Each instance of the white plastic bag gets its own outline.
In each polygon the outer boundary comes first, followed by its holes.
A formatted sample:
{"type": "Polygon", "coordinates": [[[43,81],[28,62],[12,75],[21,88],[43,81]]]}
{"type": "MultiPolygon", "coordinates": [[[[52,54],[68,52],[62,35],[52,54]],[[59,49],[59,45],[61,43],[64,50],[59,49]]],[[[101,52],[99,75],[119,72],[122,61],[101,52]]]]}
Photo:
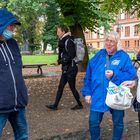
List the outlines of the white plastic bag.
{"type": "Polygon", "coordinates": [[[108,93],[107,91],[106,101],[105,101],[108,106],[113,109],[122,110],[124,110],[130,108],[132,104],[133,95],[132,94],[130,91],[130,88],[129,88],[125,86],[118,86],[112,82],[110,80],[109,85],[109,87],[107,89],[108,93]]]}

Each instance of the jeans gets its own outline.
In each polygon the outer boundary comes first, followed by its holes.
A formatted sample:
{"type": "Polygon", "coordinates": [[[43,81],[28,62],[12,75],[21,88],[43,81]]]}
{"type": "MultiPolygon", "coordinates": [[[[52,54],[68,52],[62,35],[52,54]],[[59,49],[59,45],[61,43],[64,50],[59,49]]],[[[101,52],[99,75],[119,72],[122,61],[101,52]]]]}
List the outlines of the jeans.
{"type": "MultiPolygon", "coordinates": [[[[122,110],[118,110],[110,109],[110,113],[112,114],[113,127],[113,131],[112,140],[121,140],[122,134],[123,134],[124,122],[123,124],[124,111],[122,110]]],[[[91,138],[91,140],[100,140],[100,126],[104,113],[105,112],[100,112],[90,111],[89,122],[89,126],[91,138]]]]}
{"type": "Polygon", "coordinates": [[[8,113],[0,113],[0,137],[1,137],[3,129],[6,124],[7,120],[9,121],[13,129],[14,133],[15,140],[28,140],[28,129],[26,119],[25,113],[25,109],[23,109],[19,111],[16,111],[8,113]]]}

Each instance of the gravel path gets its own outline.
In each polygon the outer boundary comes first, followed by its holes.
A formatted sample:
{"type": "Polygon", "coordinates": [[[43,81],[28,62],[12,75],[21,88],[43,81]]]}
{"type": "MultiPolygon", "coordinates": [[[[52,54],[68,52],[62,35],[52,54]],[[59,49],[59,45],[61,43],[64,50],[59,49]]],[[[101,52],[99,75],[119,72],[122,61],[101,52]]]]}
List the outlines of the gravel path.
{"type": "MultiPolygon", "coordinates": [[[[86,105],[82,96],[81,95],[81,99],[84,105],[84,109],[76,111],[71,111],[73,110],[69,109],[75,105],[75,101],[70,90],[69,89],[68,85],[66,85],[62,99],[59,105],[59,109],[56,111],[52,111],[46,108],[45,105],[48,104],[53,103],[57,89],[60,77],[61,72],[60,67],[56,66],[54,66],[49,67],[43,67],[43,69],[44,75],[41,77],[36,75],[36,69],[23,69],[23,74],[25,77],[25,81],[28,88],[29,96],[29,101],[27,113],[27,117],[29,125],[30,138],[28,139],[33,140],[35,140],[43,138],[48,138],[52,136],[61,135],[68,133],[80,131],[87,131],[88,129],[88,117],[89,109],[88,105],[86,105]]],[[[103,124],[102,122],[103,133],[105,133],[101,135],[110,135],[111,133],[112,128],[110,127],[111,123],[111,117],[109,113],[106,113],[104,117],[103,124]],[[106,133],[106,129],[107,131],[109,133],[106,133]]],[[[130,109],[126,111],[125,118],[125,123],[133,122],[132,124],[136,123],[136,125],[138,121],[137,118],[137,114],[132,111],[132,109],[130,109]]],[[[13,137],[13,133],[9,124],[8,122],[3,133],[2,140],[13,140],[12,135],[13,137]]],[[[83,82],[83,78],[85,74],[86,73],[79,73],[77,77],[77,88],[79,92],[80,92],[83,82]]],[[[139,129],[135,129],[136,132],[139,129]]],[[[128,130],[127,128],[126,131],[128,130]]]]}

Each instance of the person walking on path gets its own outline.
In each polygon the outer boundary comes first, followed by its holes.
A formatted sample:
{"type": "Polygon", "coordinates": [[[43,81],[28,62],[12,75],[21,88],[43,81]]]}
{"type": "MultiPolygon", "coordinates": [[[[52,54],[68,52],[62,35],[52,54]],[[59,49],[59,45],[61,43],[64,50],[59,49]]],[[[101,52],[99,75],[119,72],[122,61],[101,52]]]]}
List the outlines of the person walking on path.
{"type": "Polygon", "coordinates": [[[17,19],[15,15],[14,15],[6,9],[1,7],[0,12],[0,137],[1,137],[3,129],[5,126],[7,121],[9,121],[13,129],[15,140],[28,140],[28,128],[26,118],[26,110],[25,108],[27,104],[28,100],[27,91],[22,74],[22,64],[20,52],[17,42],[13,38],[13,33],[16,27],[16,25],[21,25],[21,24],[17,19]]]}
{"type": "Polygon", "coordinates": [[[107,106],[105,103],[107,92],[107,88],[109,84],[109,81],[111,81],[117,85],[119,85],[123,82],[127,80],[133,80],[135,76],[135,69],[128,54],[122,50],[119,50],[119,37],[117,33],[115,32],[111,32],[107,34],[106,33],[105,42],[105,48],[100,50],[99,52],[95,54],[95,56],[89,60],[89,61],[86,73],[84,80],[84,84],[82,89],[82,93],[85,98],[86,103],[90,104],[90,105],[89,126],[91,138],[91,140],[99,140],[100,138],[100,125],[102,121],[104,113],[108,111],[112,114],[113,128],[112,140],[121,140],[123,132],[124,124],[123,120],[124,114],[124,110],[119,110],[113,109],[107,106]]]}
{"type": "Polygon", "coordinates": [[[69,85],[75,99],[76,99],[77,105],[71,108],[72,110],[81,109],[83,108],[83,106],[80,100],[80,97],[78,92],[75,86],[76,82],[76,77],[78,70],[78,68],[74,60],[74,59],[76,55],[76,50],[75,45],[73,41],[73,37],[71,36],[67,26],[63,25],[61,25],[57,27],[57,34],[59,38],[59,42],[58,44],[59,48],[58,63],[58,64],[62,64],[62,73],[58,88],[55,101],[54,104],[50,105],[46,105],[46,107],[53,110],[57,110],[58,109],[58,105],[63,93],[64,88],[67,82],[68,82],[69,85]],[[67,40],[67,44],[66,42],[67,40]]]}

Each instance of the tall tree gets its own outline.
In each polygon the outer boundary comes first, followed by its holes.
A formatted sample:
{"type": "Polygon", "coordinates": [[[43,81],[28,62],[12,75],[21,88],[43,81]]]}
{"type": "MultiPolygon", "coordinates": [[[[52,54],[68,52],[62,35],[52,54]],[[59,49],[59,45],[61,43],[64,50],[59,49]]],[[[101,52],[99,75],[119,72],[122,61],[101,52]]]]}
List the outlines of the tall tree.
{"type": "Polygon", "coordinates": [[[124,11],[124,12],[126,11],[130,13],[131,14],[135,13],[136,12],[138,17],[140,17],[140,7],[139,9],[140,5],[140,0],[104,0],[103,5],[103,10],[106,10],[108,12],[113,12],[117,14],[120,10],[124,11]]]}
{"type": "Polygon", "coordinates": [[[54,1],[56,0],[47,0],[46,3],[47,1],[46,11],[45,9],[46,14],[46,18],[45,23],[43,37],[44,46],[44,50],[45,50],[48,43],[51,44],[54,50],[56,49],[58,40],[56,34],[56,26],[58,25],[59,21],[59,12],[60,14],[58,4],[54,1]]]}
{"type": "MultiPolygon", "coordinates": [[[[70,28],[72,34],[76,37],[80,37],[84,39],[84,42],[86,46],[84,34],[85,29],[88,29],[96,32],[97,27],[99,27],[104,26],[106,30],[107,29],[109,28],[109,22],[113,21],[112,20],[112,18],[111,14],[107,13],[106,11],[102,11],[102,9],[100,8],[102,4],[100,1],[96,0],[56,0],[58,3],[61,9],[62,14],[64,18],[64,23],[66,23],[70,28]]],[[[84,60],[81,66],[80,67],[81,71],[85,71],[88,59],[89,59],[88,56],[87,47],[85,47],[86,53],[84,60]]]]}
{"type": "MultiPolygon", "coordinates": [[[[42,22],[40,19],[43,14],[44,7],[43,5],[45,2],[45,0],[26,0],[22,1],[16,0],[8,0],[7,8],[16,13],[16,14],[19,18],[22,24],[21,29],[20,27],[21,31],[20,29],[19,31],[21,35],[24,30],[27,30],[28,36],[29,46],[32,52],[35,48],[39,46],[41,41],[40,40],[42,32],[42,28],[38,25],[40,24],[41,26],[42,22]]],[[[22,37],[23,36],[20,36],[20,41],[22,37]]]]}

